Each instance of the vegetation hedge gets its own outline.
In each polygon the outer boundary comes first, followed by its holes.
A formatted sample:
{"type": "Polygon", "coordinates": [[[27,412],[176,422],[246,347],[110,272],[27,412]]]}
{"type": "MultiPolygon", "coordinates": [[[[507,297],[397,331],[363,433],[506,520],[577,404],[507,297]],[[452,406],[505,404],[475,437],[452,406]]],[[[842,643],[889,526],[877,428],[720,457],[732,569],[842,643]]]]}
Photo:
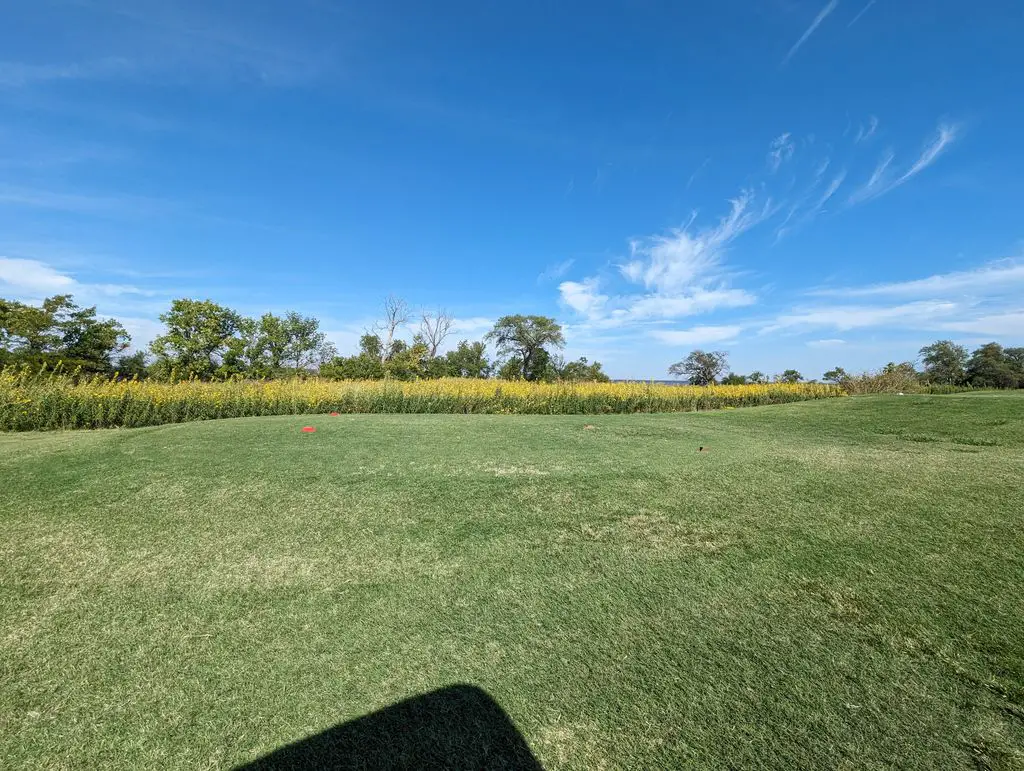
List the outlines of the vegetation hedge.
{"type": "Polygon", "coordinates": [[[0,372],[0,430],[13,431],[149,426],[198,420],[253,416],[331,413],[476,413],[499,414],[590,414],[678,412],[774,404],[845,395],[841,386],[812,383],[781,383],[729,386],[692,386],[645,383],[542,383],[488,379],[451,378],[412,381],[370,380],[335,381],[317,378],[167,382],[131,380],[7,369],[0,372]]]}

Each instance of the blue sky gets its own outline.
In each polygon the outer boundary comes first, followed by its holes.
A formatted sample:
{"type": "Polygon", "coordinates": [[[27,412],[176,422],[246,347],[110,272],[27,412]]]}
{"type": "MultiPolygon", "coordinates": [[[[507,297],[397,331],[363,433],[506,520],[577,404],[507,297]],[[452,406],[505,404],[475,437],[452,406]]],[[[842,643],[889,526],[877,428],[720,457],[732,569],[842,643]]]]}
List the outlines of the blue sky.
{"type": "Polygon", "coordinates": [[[852,370],[915,357],[919,346],[944,336],[966,343],[1024,344],[1023,82],[1024,6],[1015,1],[911,3],[888,0],[710,0],[703,2],[540,3],[161,0],[28,0],[6,4],[0,34],[0,295],[31,301],[62,291],[124,320],[140,347],[160,330],[156,318],[173,297],[211,298],[249,314],[292,309],[318,316],[342,351],[351,350],[387,294],[455,313],[461,337],[479,338],[494,318],[507,313],[553,314],[566,326],[567,355],[597,357],[614,377],[657,377],[695,346],[727,350],[734,371],[799,369],[812,378],[838,363],[852,370]]]}

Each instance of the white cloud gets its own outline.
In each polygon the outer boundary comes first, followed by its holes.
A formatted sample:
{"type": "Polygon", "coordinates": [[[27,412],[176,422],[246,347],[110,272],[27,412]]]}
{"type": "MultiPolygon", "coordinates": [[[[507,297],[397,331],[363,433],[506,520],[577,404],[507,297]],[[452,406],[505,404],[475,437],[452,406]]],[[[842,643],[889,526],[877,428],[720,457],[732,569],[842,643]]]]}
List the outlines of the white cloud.
{"type": "Polygon", "coordinates": [[[152,318],[137,317],[117,315],[116,317],[131,337],[130,351],[147,351],[151,341],[165,332],[165,326],[157,320],[152,318]]]}
{"type": "Polygon", "coordinates": [[[972,319],[949,322],[938,325],[938,329],[984,335],[1001,336],[1019,338],[1024,337],[1024,310],[982,316],[972,319]]]}
{"type": "Polygon", "coordinates": [[[752,206],[753,194],[746,190],[738,197],[730,201],[730,211],[713,227],[694,234],[690,233],[687,228],[672,230],[670,234],[635,240],[631,244],[632,260],[620,266],[621,273],[628,280],[663,294],[678,293],[714,275],[719,269],[726,247],[738,237],[766,219],[775,212],[769,200],[760,208],[752,206]]]}
{"type": "Polygon", "coordinates": [[[574,259],[568,259],[561,262],[550,264],[539,274],[537,279],[538,283],[543,283],[549,281],[554,281],[559,279],[566,275],[574,263],[574,259]]]}
{"type": "Polygon", "coordinates": [[[681,295],[646,295],[634,300],[625,310],[625,316],[631,320],[676,318],[708,312],[720,308],[736,308],[756,304],[757,297],[743,289],[704,289],[698,288],[687,294],[681,295]]]}
{"type": "Polygon", "coordinates": [[[867,182],[851,194],[849,198],[849,203],[858,203],[881,194],[888,189],[887,170],[896,157],[892,150],[888,150],[876,167],[867,182]]]}
{"type": "Polygon", "coordinates": [[[109,215],[149,216],[170,211],[173,207],[172,202],[140,196],[114,196],[71,193],[41,189],[10,186],[1,186],[0,191],[0,204],[45,209],[84,214],[109,215]]]}
{"type": "Polygon", "coordinates": [[[34,260],[0,257],[0,284],[17,291],[33,294],[56,294],[74,291],[77,282],[70,276],[60,273],[44,263],[34,260]]]}
{"type": "Polygon", "coordinates": [[[775,213],[770,201],[754,206],[752,193],[746,191],[730,202],[730,210],[713,226],[697,231],[691,230],[696,214],[685,227],[672,230],[666,234],[633,240],[630,244],[630,260],[618,266],[621,277],[629,283],[641,285],[645,291],[629,291],[613,295],[603,288],[603,280],[596,276],[577,281],[564,281],[559,286],[561,303],[586,319],[585,326],[592,330],[622,328],[638,325],[646,326],[681,317],[706,313],[719,309],[749,306],[757,303],[756,295],[746,290],[728,286],[728,274],[722,263],[728,245],[742,234],[775,213]]]}
{"type": "Polygon", "coordinates": [[[940,124],[936,135],[923,151],[922,154],[909,170],[896,180],[893,186],[901,184],[922,171],[933,163],[943,153],[945,149],[957,139],[959,132],[958,126],[950,124],[940,124]]]}
{"type": "Polygon", "coordinates": [[[786,132],[774,139],[771,144],[768,159],[768,164],[772,173],[777,172],[781,165],[791,159],[794,153],[795,147],[791,137],[790,133],[786,132]]]}
{"type": "Polygon", "coordinates": [[[70,294],[81,295],[88,299],[126,295],[156,296],[156,292],[142,289],[133,285],[79,282],[72,276],[58,271],[46,263],[37,260],[0,257],[0,288],[18,297],[32,299],[54,294],[70,294]]]}
{"type": "Polygon", "coordinates": [[[734,339],[741,333],[743,327],[735,325],[723,325],[721,326],[699,326],[682,330],[653,330],[649,332],[650,336],[667,344],[688,346],[722,342],[734,339]]]}
{"type": "Polygon", "coordinates": [[[866,183],[852,193],[847,201],[852,205],[881,196],[900,186],[933,164],[958,137],[960,132],[959,127],[952,124],[940,124],[936,134],[927,144],[918,158],[907,170],[894,178],[889,170],[895,156],[891,150],[886,153],[866,183]]]}
{"type": "Polygon", "coordinates": [[[890,325],[894,328],[906,327],[919,328],[923,325],[933,325],[939,319],[957,310],[959,306],[955,303],[944,301],[920,301],[893,306],[841,306],[810,309],[778,316],[774,321],[761,329],[761,334],[793,328],[834,328],[841,331],[884,325],[890,325]]]}
{"type": "Polygon", "coordinates": [[[1009,262],[991,264],[972,270],[933,275],[924,279],[879,284],[862,287],[817,290],[812,294],[856,297],[879,296],[909,297],[916,296],[937,296],[975,291],[1000,292],[1019,292],[1024,280],[1024,263],[1009,262]]]}
{"type": "Polygon", "coordinates": [[[817,29],[826,18],[834,11],[838,4],[838,0],[829,0],[802,35],[790,49],[780,64],[785,65],[817,29]]]}
{"type": "Polygon", "coordinates": [[[873,137],[876,132],[879,125],[879,121],[877,117],[873,115],[869,118],[868,126],[865,128],[863,125],[858,128],[858,132],[854,139],[854,144],[858,144],[873,137]]]}
{"type": "Polygon", "coordinates": [[[806,342],[808,347],[817,348],[829,348],[840,347],[846,344],[846,340],[834,338],[827,339],[821,339],[806,342]]]}
{"type": "Polygon", "coordinates": [[[875,4],[876,0],[869,0],[865,6],[860,10],[848,24],[847,27],[851,27],[875,4]]]}
{"type": "Polygon", "coordinates": [[[476,337],[484,335],[492,329],[495,323],[493,319],[485,317],[469,317],[465,318],[454,318],[451,329],[451,336],[469,336],[476,337]]]}
{"type": "Polygon", "coordinates": [[[579,282],[575,281],[563,281],[559,286],[560,295],[563,303],[578,313],[592,319],[600,317],[608,301],[608,296],[599,292],[599,278],[591,277],[579,282]]]}

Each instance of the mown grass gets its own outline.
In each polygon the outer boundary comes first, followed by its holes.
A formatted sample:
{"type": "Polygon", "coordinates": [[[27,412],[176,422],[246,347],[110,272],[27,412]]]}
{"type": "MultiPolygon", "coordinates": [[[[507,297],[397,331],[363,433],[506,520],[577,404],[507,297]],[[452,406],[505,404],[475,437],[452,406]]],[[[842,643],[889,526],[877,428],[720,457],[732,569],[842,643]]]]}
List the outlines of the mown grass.
{"type": "Polygon", "coordinates": [[[357,415],[240,419],[143,429],[0,436],[0,523],[0,768],[219,768],[244,763],[278,747],[422,693],[462,683],[483,689],[507,712],[544,768],[1020,768],[1024,751],[1024,397],[1009,395],[854,397],[718,413],[580,417],[420,415],[357,415]]]}

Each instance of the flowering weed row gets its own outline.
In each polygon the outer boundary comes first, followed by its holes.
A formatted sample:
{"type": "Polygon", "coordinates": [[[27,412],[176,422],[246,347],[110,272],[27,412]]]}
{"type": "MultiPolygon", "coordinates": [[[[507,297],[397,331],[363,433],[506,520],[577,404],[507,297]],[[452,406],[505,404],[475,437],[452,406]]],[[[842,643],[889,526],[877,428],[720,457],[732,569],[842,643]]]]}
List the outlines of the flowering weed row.
{"type": "Polygon", "coordinates": [[[642,383],[544,383],[456,378],[412,381],[336,381],[323,379],[247,380],[165,382],[76,377],[60,373],[42,374],[7,369],[0,373],[0,429],[9,431],[146,426],[220,418],[292,414],[353,413],[598,414],[676,412],[774,404],[844,395],[840,387],[823,384],[778,384],[700,387],[642,383]]]}

